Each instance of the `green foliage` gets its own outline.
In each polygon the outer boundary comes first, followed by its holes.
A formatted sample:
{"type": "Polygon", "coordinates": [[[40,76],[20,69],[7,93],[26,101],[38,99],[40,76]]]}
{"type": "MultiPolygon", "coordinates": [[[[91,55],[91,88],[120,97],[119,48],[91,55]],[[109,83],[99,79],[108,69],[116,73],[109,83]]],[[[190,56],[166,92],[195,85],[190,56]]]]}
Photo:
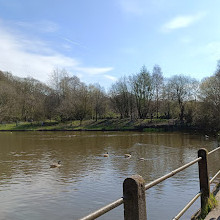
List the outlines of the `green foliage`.
{"type": "Polygon", "coordinates": [[[148,71],[144,65],[138,73],[120,79],[114,83],[108,93],[98,84],[88,85],[80,81],[78,77],[69,75],[66,70],[55,69],[51,77],[51,83],[50,87],[32,78],[20,78],[6,72],[0,72],[0,123],[7,123],[11,125],[0,125],[0,129],[41,129],[42,126],[38,125],[35,121],[55,120],[64,126],[53,125],[48,125],[48,129],[60,129],[64,128],[71,129],[83,129],[85,125],[83,121],[104,119],[108,119],[108,124],[99,124],[90,126],[90,129],[141,129],[148,127],[146,130],[151,130],[154,124],[169,123],[166,121],[158,121],[155,119],[167,119],[180,120],[176,124],[184,127],[185,125],[200,129],[205,129],[209,132],[220,132],[220,60],[214,75],[203,80],[199,85],[197,81],[189,77],[180,75],[176,75],[168,79],[164,80],[160,66],[155,65],[152,71],[148,71]],[[28,122],[14,128],[10,123],[18,121],[28,122]],[[120,119],[126,119],[130,123],[116,123],[113,119],[120,119]],[[68,122],[79,120],[79,125],[76,126],[71,124],[67,126],[68,122]],[[51,127],[56,126],[56,128],[51,127]]]}
{"type": "Polygon", "coordinates": [[[201,220],[205,218],[210,211],[215,208],[218,204],[218,202],[213,194],[211,194],[209,199],[208,200],[207,204],[204,209],[201,210],[200,218],[198,219],[202,219],[201,220]]]}
{"type": "Polygon", "coordinates": [[[0,131],[11,130],[20,130],[18,131],[25,130],[35,131],[42,130],[97,130],[118,130],[122,131],[135,130],[142,130],[148,132],[164,131],[164,128],[160,126],[169,126],[169,121],[165,119],[153,119],[155,120],[146,119],[142,120],[142,119],[135,120],[125,119],[121,119],[109,119],[89,120],[82,120],[84,121],[77,120],[61,122],[61,121],[50,120],[35,122],[21,122],[4,124],[0,124],[0,131]],[[154,127],[158,126],[160,127],[154,127]]]}

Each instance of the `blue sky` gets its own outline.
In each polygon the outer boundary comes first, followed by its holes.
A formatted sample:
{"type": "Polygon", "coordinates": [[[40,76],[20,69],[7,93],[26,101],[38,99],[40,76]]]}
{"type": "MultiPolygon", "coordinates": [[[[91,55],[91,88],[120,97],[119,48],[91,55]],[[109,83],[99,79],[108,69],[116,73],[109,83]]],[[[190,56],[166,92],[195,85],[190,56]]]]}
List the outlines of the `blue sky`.
{"type": "Polygon", "coordinates": [[[0,70],[9,71],[18,76],[23,77],[30,76],[44,82],[48,82],[49,77],[55,68],[65,68],[69,73],[78,76],[84,83],[98,83],[107,88],[118,79],[125,75],[130,75],[139,71],[144,64],[150,72],[155,64],[161,65],[164,76],[169,77],[176,74],[182,74],[199,79],[212,75],[215,70],[217,62],[220,58],[220,1],[190,0],[179,1],[174,0],[61,0],[0,0],[0,70]]]}

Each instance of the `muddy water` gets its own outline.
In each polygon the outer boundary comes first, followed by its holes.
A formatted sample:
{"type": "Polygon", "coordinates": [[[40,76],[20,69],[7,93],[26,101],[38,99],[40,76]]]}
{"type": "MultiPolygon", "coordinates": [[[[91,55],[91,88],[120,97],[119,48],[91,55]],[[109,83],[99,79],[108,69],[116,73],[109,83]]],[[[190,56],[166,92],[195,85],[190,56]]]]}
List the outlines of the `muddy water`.
{"type": "MultiPolygon", "coordinates": [[[[205,147],[210,151],[218,145],[215,138],[206,139],[202,136],[185,133],[160,133],[122,132],[2,132],[0,135],[0,163],[1,167],[0,178],[0,219],[11,220],[43,220],[47,219],[60,220],[78,219],[122,196],[122,184],[125,178],[135,174],[141,175],[147,183],[197,158],[198,148],[205,147]],[[51,163],[62,160],[62,167],[53,169],[49,168],[51,163]],[[124,153],[131,153],[132,157],[128,159],[124,158],[124,153]],[[107,152],[110,154],[108,158],[102,156],[107,152]]],[[[172,219],[199,190],[198,173],[198,167],[196,163],[191,167],[147,191],[147,203],[148,219],[172,219]]],[[[209,156],[209,172],[211,178],[220,168],[219,151],[209,156]]],[[[123,205],[99,218],[107,220],[123,219],[123,205]]],[[[192,207],[181,219],[188,219],[198,208],[200,204],[198,200],[192,207]]]]}

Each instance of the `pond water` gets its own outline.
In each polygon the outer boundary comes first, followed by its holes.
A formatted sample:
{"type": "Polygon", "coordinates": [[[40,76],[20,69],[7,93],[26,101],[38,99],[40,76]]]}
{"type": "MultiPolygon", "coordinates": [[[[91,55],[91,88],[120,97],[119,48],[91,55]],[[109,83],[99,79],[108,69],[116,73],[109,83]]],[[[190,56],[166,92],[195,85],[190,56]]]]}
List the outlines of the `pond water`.
{"type": "MultiPolygon", "coordinates": [[[[0,137],[0,163],[1,167],[0,178],[0,220],[43,220],[47,219],[60,220],[78,219],[118,199],[122,196],[122,186],[124,179],[134,174],[140,174],[148,183],[185,164],[196,158],[198,149],[205,147],[209,151],[217,147],[217,140],[213,137],[206,139],[201,135],[173,132],[175,133],[115,132],[1,132],[0,137]],[[62,160],[62,167],[51,169],[50,163],[62,160]],[[124,158],[125,153],[131,153],[131,159],[124,158]],[[102,156],[107,152],[109,153],[109,157],[102,156]],[[138,158],[145,158],[143,161],[138,158]]],[[[160,219],[172,219],[193,197],[199,190],[198,165],[196,164],[146,191],[147,215],[149,220],[160,219]]],[[[220,166],[219,158],[220,152],[217,151],[209,156],[209,171],[210,179],[219,170],[220,166]]],[[[123,205],[122,205],[99,218],[105,220],[123,219],[123,205]]],[[[200,200],[198,200],[181,219],[190,219],[191,215],[199,208],[200,200]]]]}

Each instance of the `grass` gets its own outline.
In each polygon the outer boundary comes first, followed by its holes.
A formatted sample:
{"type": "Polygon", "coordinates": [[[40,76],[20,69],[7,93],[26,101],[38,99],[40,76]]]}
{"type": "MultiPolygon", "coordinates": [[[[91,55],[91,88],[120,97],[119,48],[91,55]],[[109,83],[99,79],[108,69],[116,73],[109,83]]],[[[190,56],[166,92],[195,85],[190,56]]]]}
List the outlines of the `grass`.
{"type": "Polygon", "coordinates": [[[199,218],[199,220],[203,220],[211,210],[215,208],[218,204],[218,202],[213,194],[211,194],[209,199],[208,200],[207,204],[204,209],[201,210],[201,214],[199,218]]]}
{"type": "Polygon", "coordinates": [[[162,132],[166,130],[162,128],[161,128],[144,128],[143,131],[146,132],[162,132]]]}
{"type": "Polygon", "coordinates": [[[52,121],[38,122],[20,122],[16,124],[17,123],[0,124],[0,131],[6,131],[8,130],[13,131],[17,130],[18,131],[23,131],[52,130],[107,130],[105,131],[112,130],[142,130],[148,132],[162,131],[161,130],[160,126],[165,125],[165,126],[169,125],[169,121],[164,119],[140,119],[136,120],[124,119],[101,119],[97,121],[93,120],[85,120],[81,122],[79,120],[63,122],[52,121]]]}

